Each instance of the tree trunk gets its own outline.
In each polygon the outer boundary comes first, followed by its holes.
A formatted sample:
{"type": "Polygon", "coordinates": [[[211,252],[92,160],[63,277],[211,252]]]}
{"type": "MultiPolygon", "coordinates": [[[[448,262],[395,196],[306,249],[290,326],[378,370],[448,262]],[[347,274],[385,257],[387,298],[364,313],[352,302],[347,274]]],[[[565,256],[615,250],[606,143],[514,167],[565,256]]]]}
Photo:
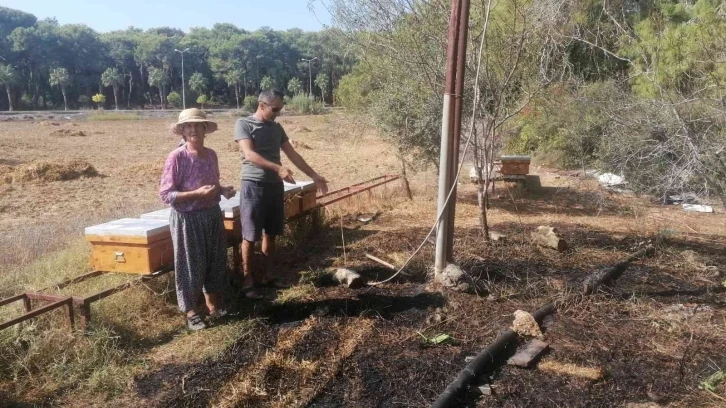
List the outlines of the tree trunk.
{"type": "Polygon", "coordinates": [[[399,153],[398,157],[400,162],[401,168],[401,175],[402,187],[403,187],[408,199],[412,201],[412,194],[407,176],[407,172],[406,163],[402,152],[402,148],[399,147],[399,153]]]}
{"type": "Polygon", "coordinates": [[[236,103],[238,111],[240,109],[239,100],[239,84],[235,85],[235,89],[236,103]]]}
{"type": "Polygon", "coordinates": [[[118,86],[114,84],[113,89],[115,104],[115,110],[118,110],[118,86]]]}
{"type": "Polygon", "coordinates": [[[64,101],[64,110],[67,111],[68,109],[67,103],[66,90],[65,86],[62,86],[61,88],[64,101]]]}
{"type": "Polygon", "coordinates": [[[127,99],[127,108],[130,109],[131,109],[130,104],[132,96],[133,84],[133,76],[130,70],[129,75],[129,87],[127,99]]]}
{"type": "Polygon", "coordinates": [[[162,108],[162,110],[164,110],[166,109],[166,105],[164,100],[164,96],[163,87],[160,85],[158,89],[159,89],[160,100],[162,108]]]}
{"type": "Polygon", "coordinates": [[[324,99],[324,92],[322,88],[321,91],[321,101],[323,102],[323,106],[325,102],[324,99]]]}
{"type": "Polygon", "coordinates": [[[9,84],[6,84],[6,88],[9,106],[9,111],[12,112],[13,110],[13,105],[10,86],[9,84]]]}
{"type": "Polygon", "coordinates": [[[479,218],[480,224],[484,238],[485,242],[490,242],[490,237],[488,224],[487,209],[487,183],[483,182],[482,177],[482,173],[481,168],[478,169],[479,175],[479,179],[477,182],[477,188],[478,190],[477,195],[479,211],[479,218]]]}
{"type": "Polygon", "coordinates": [[[34,68],[32,71],[31,69],[31,88],[33,91],[33,109],[38,109],[39,88],[37,79],[38,75],[34,72],[34,68]]]}
{"type": "MultiPolygon", "coordinates": [[[[141,94],[141,98],[143,101],[144,95],[149,96],[149,93],[147,89],[143,74],[143,64],[141,64],[140,67],[140,81],[139,86],[141,94]]],[[[149,97],[150,104],[153,110],[153,102],[149,97]]]]}

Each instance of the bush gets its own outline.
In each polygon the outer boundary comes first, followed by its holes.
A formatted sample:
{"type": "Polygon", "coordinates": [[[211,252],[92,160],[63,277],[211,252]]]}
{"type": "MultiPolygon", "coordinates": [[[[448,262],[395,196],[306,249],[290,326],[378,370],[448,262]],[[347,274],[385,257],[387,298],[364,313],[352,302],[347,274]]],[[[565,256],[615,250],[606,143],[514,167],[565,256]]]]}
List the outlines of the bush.
{"type": "Polygon", "coordinates": [[[85,95],[81,95],[80,97],[79,95],[78,101],[81,105],[84,109],[85,108],[89,106],[91,102],[91,98],[89,96],[85,95]]]}
{"type": "Polygon", "coordinates": [[[29,109],[33,107],[33,99],[31,95],[29,94],[23,94],[21,97],[21,106],[25,109],[29,109]]]}
{"type": "Polygon", "coordinates": [[[351,73],[347,74],[341,78],[337,88],[334,90],[336,105],[341,105],[348,109],[355,111],[361,111],[367,108],[370,104],[369,91],[373,88],[371,76],[365,72],[360,66],[356,65],[351,73]]]}
{"type": "Polygon", "coordinates": [[[255,96],[251,95],[246,97],[245,98],[243,102],[243,108],[249,111],[250,112],[255,112],[257,108],[258,104],[258,98],[255,96]]]}
{"type": "Polygon", "coordinates": [[[201,105],[202,109],[204,108],[204,105],[208,103],[208,97],[205,95],[200,95],[195,102],[201,105]]]}
{"type": "Polygon", "coordinates": [[[103,108],[103,106],[106,100],[106,97],[102,94],[96,94],[91,98],[93,102],[99,105],[99,108],[103,108]]]}
{"type": "Polygon", "coordinates": [[[322,102],[316,100],[312,97],[305,95],[301,94],[297,94],[292,98],[290,102],[286,108],[291,111],[298,114],[319,114],[323,113],[324,109],[322,102]]]}
{"type": "Polygon", "coordinates": [[[174,91],[167,95],[167,101],[175,107],[181,107],[183,102],[182,98],[180,94],[174,91]]]}
{"type": "Polygon", "coordinates": [[[608,106],[618,100],[616,85],[611,82],[601,82],[565,90],[561,87],[557,88],[540,100],[536,101],[520,113],[517,124],[518,128],[507,141],[506,152],[511,153],[528,154],[533,153],[540,157],[547,157],[551,159],[547,164],[569,168],[584,168],[593,164],[598,158],[598,148],[609,124],[608,106]]]}

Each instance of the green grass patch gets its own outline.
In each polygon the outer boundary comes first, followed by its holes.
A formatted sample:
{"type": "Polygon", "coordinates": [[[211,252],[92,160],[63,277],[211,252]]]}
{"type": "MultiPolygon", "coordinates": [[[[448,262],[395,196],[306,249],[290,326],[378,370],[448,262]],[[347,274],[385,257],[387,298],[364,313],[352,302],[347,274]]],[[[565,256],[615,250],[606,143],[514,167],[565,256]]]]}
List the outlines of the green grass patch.
{"type": "Polygon", "coordinates": [[[144,119],[136,113],[107,112],[102,112],[100,113],[93,113],[88,115],[87,120],[90,121],[118,121],[139,120],[144,119]]]}

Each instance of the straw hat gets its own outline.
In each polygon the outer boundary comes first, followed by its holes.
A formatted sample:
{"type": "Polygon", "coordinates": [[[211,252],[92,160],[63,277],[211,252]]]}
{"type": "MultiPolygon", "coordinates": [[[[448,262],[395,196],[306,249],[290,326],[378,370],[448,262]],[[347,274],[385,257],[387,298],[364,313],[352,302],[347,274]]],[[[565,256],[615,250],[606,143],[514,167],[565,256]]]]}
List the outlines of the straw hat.
{"type": "Polygon", "coordinates": [[[182,135],[182,125],[185,123],[206,123],[206,134],[212,133],[216,131],[218,127],[216,123],[207,119],[205,113],[199,109],[195,108],[191,108],[182,111],[179,115],[177,123],[172,126],[172,131],[178,135],[182,135]]]}

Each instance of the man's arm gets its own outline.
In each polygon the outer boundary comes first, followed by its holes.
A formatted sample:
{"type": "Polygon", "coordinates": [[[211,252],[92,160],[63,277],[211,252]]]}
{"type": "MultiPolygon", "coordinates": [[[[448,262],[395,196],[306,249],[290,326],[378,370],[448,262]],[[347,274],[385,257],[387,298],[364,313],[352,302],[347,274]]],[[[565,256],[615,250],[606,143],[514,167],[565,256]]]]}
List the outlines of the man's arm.
{"type": "Polygon", "coordinates": [[[299,169],[314,180],[319,190],[322,194],[327,193],[327,180],[314,171],[288,141],[285,141],[281,146],[281,150],[285,153],[289,160],[299,169]]]}
{"type": "Polygon", "coordinates": [[[276,172],[283,180],[292,183],[296,182],[292,177],[293,173],[289,168],[279,165],[268,160],[263,157],[254,150],[253,140],[249,139],[242,139],[238,141],[241,150],[244,155],[244,158],[253,164],[261,168],[276,172]]]}

